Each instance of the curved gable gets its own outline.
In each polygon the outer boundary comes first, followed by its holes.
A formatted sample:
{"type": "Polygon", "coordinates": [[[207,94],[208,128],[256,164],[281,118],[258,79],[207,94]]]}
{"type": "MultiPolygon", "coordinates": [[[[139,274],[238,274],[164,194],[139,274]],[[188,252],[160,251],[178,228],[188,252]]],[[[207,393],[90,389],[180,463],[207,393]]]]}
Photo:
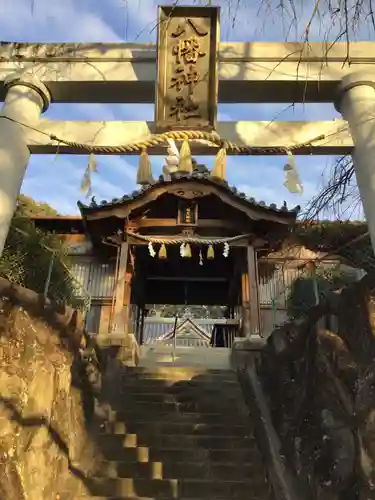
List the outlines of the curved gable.
{"type": "Polygon", "coordinates": [[[283,208],[278,208],[273,204],[268,206],[262,201],[257,203],[254,198],[249,198],[243,193],[239,193],[236,188],[231,187],[225,182],[216,180],[203,174],[187,176],[180,175],[171,181],[166,181],[162,178],[153,184],[120,199],[116,199],[109,203],[104,201],[97,205],[94,200],[90,206],[86,206],[80,203],[78,204],[83,216],[89,220],[100,219],[111,217],[127,218],[136,210],[142,208],[166,194],[170,194],[184,199],[197,199],[212,195],[216,196],[224,203],[240,211],[253,220],[267,220],[283,224],[289,224],[295,222],[299,207],[289,211],[284,204],[283,208]]]}
{"type": "Polygon", "coordinates": [[[190,318],[185,318],[177,327],[175,332],[173,327],[165,333],[160,336],[155,340],[158,342],[162,342],[172,340],[175,334],[176,338],[180,338],[194,340],[199,340],[204,342],[208,344],[210,340],[210,336],[204,329],[199,326],[190,318]]]}

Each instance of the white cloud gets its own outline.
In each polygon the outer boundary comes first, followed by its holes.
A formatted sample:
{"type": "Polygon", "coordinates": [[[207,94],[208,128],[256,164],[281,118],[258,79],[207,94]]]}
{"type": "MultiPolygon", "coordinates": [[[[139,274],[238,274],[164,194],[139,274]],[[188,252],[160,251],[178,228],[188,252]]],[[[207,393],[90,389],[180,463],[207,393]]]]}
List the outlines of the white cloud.
{"type": "Polygon", "coordinates": [[[65,214],[70,213],[77,213],[76,201],[79,199],[80,185],[84,170],[81,166],[76,164],[65,156],[59,156],[56,158],[52,156],[33,156],[28,167],[27,174],[22,185],[22,193],[32,196],[35,200],[48,203],[61,213],[65,214]]]}
{"type": "Polygon", "coordinates": [[[98,15],[81,7],[82,3],[77,0],[12,0],[12,2],[0,2],[0,24],[2,37],[14,41],[61,42],[69,41],[74,42],[116,41],[120,40],[113,29],[98,15]]]}
{"type": "Polygon", "coordinates": [[[104,156],[100,158],[99,162],[102,166],[99,168],[106,168],[109,173],[116,178],[117,181],[121,183],[125,181],[126,182],[131,182],[135,180],[136,168],[134,164],[139,159],[136,157],[114,156],[104,156]]]}

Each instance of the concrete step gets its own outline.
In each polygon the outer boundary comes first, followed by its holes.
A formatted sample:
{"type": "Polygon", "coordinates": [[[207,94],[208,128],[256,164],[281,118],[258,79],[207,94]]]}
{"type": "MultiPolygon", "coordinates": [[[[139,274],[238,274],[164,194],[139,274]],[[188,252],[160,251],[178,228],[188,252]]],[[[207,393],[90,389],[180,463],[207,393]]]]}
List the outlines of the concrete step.
{"type": "Polygon", "coordinates": [[[190,462],[201,461],[209,463],[224,462],[230,462],[234,464],[256,461],[262,459],[258,449],[255,445],[248,448],[243,447],[234,449],[210,449],[198,447],[196,448],[170,447],[152,446],[153,447],[143,446],[139,446],[135,448],[124,448],[120,443],[103,440],[100,446],[100,450],[105,460],[115,461],[130,462],[136,461],[140,462],[161,461],[170,463],[175,462],[188,461],[190,462]]]}
{"type": "Polygon", "coordinates": [[[94,476],[112,478],[123,478],[128,477],[137,478],[160,479],[210,479],[218,478],[228,480],[241,480],[245,478],[250,478],[257,474],[264,474],[264,468],[262,462],[250,462],[237,465],[230,463],[220,463],[212,464],[205,462],[148,462],[144,463],[136,462],[126,462],[104,461],[99,464],[98,471],[94,476]]]}
{"type": "Polygon", "coordinates": [[[115,497],[150,497],[157,499],[168,497],[175,498],[198,498],[221,499],[225,500],[232,499],[248,499],[250,495],[263,493],[267,492],[269,487],[265,477],[257,476],[250,480],[236,481],[201,480],[153,479],[141,479],[123,478],[119,479],[103,478],[98,478],[86,480],[87,488],[82,491],[82,493],[100,496],[115,497]]]}
{"type": "Polygon", "coordinates": [[[156,422],[152,421],[146,422],[139,421],[134,423],[124,422],[108,422],[100,429],[99,433],[118,434],[137,433],[141,434],[145,433],[153,435],[155,434],[192,435],[204,435],[219,436],[223,435],[230,436],[243,436],[252,434],[253,430],[250,421],[248,425],[236,425],[232,424],[222,425],[212,425],[203,423],[199,424],[179,422],[156,422]]]}
{"type": "Polygon", "coordinates": [[[203,448],[208,450],[225,449],[229,450],[243,447],[250,447],[255,445],[255,439],[253,435],[239,437],[227,436],[214,436],[206,435],[197,436],[193,435],[151,434],[147,432],[143,434],[133,434],[119,435],[103,434],[97,438],[100,446],[104,441],[107,446],[130,448],[135,448],[145,446],[153,448],[182,448],[186,449],[197,448],[203,448]]]}

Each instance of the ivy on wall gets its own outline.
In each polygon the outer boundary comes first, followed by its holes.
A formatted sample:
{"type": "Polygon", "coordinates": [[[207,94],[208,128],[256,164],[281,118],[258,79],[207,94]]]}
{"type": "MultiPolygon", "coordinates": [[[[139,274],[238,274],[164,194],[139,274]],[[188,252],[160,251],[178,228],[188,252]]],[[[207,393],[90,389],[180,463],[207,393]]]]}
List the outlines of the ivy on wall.
{"type": "Polygon", "coordinates": [[[3,254],[0,260],[0,276],[7,279],[11,282],[25,287],[40,293],[44,292],[46,282],[52,257],[52,253],[48,248],[53,250],[55,254],[48,293],[48,297],[52,300],[69,304],[77,307],[81,304],[77,297],[75,284],[69,272],[69,258],[61,240],[56,234],[44,232],[35,227],[34,222],[30,219],[30,215],[57,215],[56,210],[44,203],[39,204],[30,198],[22,195],[18,199],[18,205],[10,229],[3,254]]]}
{"type": "Polygon", "coordinates": [[[354,267],[363,269],[367,272],[375,268],[375,259],[368,230],[367,222],[361,221],[320,221],[318,222],[302,223],[297,223],[294,229],[294,233],[300,243],[313,251],[325,252],[337,255],[348,261],[348,264],[354,267]]]}

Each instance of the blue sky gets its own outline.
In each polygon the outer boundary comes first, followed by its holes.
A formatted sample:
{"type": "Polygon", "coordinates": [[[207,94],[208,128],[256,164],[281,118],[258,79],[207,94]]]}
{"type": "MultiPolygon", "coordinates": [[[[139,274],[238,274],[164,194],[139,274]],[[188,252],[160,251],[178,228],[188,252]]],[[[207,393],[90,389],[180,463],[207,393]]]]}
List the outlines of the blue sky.
{"type": "MultiPolygon", "coordinates": [[[[158,1],[150,0],[14,0],[7,3],[3,0],[0,4],[0,28],[1,38],[6,41],[31,42],[116,42],[120,41],[155,42],[156,36],[155,25],[158,1]]],[[[332,157],[316,156],[298,156],[297,163],[304,187],[304,194],[300,196],[289,194],[283,185],[283,173],[284,157],[231,157],[228,161],[228,182],[259,200],[280,204],[285,200],[292,206],[306,203],[322,184],[322,177],[333,161],[332,157]]],[[[76,200],[83,199],[79,189],[82,176],[87,164],[87,156],[60,155],[56,157],[35,155],[31,159],[21,191],[39,201],[48,202],[63,214],[77,214],[76,200]]],[[[287,17],[282,21],[279,12],[267,13],[261,5],[268,3],[260,0],[242,0],[241,9],[236,11],[237,0],[222,0],[211,3],[222,6],[221,23],[221,41],[271,41],[300,40],[307,21],[311,15],[312,2],[299,2],[306,6],[298,11],[299,25],[288,31],[289,22],[287,17]]],[[[279,105],[253,104],[249,105],[219,105],[219,120],[286,120],[319,120],[332,119],[339,116],[332,105],[279,105]]],[[[154,110],[152,105],[52,104],[45,116],[51,119],[62,120],[153,120],[154,110]]],[[[98,200],[118,197],[135,189],[137,157],[98,156],[99,172],[93,178],[94,194],[98,200]]],[[[318,21],[311,26],[310,40],[319,40],[325,30],[318,21]]],[[[152,157],[155,174],[161,172],[163,157],[152,157]]],[[[212,166],[213,157],[202,158],[208,166],[212,166]]],[[[360,35],[362,39],[372,38],[364,29],[360,35]]],[[[321,21],[325,26],[331,19],[322,17],[321,21]]],[[[163,5],[175,3],[170,0],[164,0],[163,5]]],[[[195,1],[204,6],[206,1],[195,1]]]]}

